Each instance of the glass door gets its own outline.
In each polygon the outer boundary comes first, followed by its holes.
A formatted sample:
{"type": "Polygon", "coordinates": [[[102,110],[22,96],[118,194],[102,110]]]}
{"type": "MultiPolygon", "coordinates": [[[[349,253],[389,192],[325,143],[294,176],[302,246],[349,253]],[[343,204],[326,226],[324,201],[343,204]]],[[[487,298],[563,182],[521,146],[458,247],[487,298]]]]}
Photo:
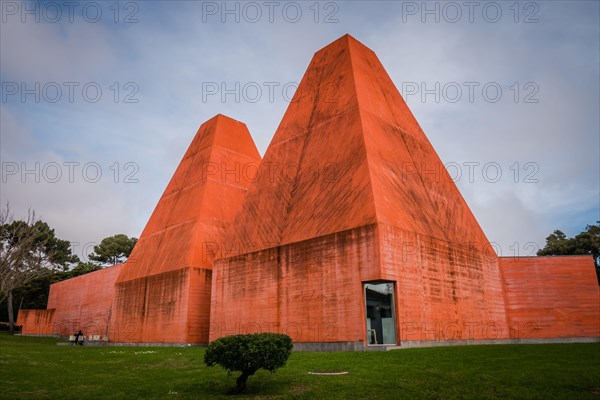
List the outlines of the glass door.
{"type": "Polygon", "coordinates": [[[394,345],[397,343],[396,338],[396,329],[394,302],[394,283],[377,281],[364,283],[364,291],[366,312],[367,345],[394,345]]]}

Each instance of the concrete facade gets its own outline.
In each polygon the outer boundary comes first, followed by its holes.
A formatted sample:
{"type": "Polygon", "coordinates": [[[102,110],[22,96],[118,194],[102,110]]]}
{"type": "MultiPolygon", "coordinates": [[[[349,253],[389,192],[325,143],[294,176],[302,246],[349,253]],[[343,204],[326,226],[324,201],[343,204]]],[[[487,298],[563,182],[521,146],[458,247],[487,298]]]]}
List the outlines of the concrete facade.
{"type": "Polygon", "coordinates": [[[220,115],[202,125],[161,198],[129,260],[111,273],[98,274],[106,287],[96,302],[78,298],[75,278],[52,286],[48,310],[21,310],[18,317],[24,333],[64,333],[53,326],[72,317],[70,329],[87,321],[105,321],[108,306],[111,343],[206,343],[224,335],[266,331],[287,333],[300,350],[365,350],[447,344],[600,339],[600,293],[591,256],[512,258],[499,258],[433,148],[374,52],[347,34],[315,54],[262,160],[244,124],[220,115]]]}
{"type": "Polygon", "coordinates": [[[124,265],[116,265],[63,281],[51,285],[48,299],[47,310],[19,310],[17,323],[22,326],[22,334],[54,334],[66,336],[71,335],[80,329],[85,330],[87,335],[109,336],[109,328],[111,327],[112,307],[115,291],[116,278],[124,265]]]}
{"type": "Polygon", "coordinates": [[[509,326],[513,328],[512,337],[523,338],[545,338],[568,337],[576,338],[589,337],[599,337],[600,318],[598,289],[592,256],[557,256],[555,257],[500,257],[499,263],[503,279],[506,308],[509,326]],[[521,328],[521,333],[515,330],[521,328]]]}

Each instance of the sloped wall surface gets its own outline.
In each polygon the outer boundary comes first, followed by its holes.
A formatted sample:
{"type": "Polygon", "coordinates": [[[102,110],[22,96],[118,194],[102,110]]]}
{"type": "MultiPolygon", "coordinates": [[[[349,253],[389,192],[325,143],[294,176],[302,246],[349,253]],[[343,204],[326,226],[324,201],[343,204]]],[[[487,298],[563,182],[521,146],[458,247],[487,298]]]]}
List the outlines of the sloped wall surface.
{"type": "Polygon", "coordinates": [[[222,250],[224,232],[235,215],[260,164],[260,156],[245,125],[240,122],[219,114],[200,127],[158,203],[130,257],[125,264],[117,280],[112,322],[116,333],[110,337],[112,341],[121,342],[178,343],[204,343],[208,342],[209,309],[213,258],[222,250]]]}

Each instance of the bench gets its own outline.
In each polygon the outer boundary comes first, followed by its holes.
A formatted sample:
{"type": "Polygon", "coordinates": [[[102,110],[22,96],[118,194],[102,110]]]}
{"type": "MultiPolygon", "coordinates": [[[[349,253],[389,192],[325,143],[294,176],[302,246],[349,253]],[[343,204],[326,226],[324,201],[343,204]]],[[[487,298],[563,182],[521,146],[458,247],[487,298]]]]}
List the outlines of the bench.
{"type": "MultiPolygon", "coordinates": [[[[94,335],[89,335],[87,336],[80,336],[80,341],[79,343],[86,341],[91,342],[98,342],[105,345],[108,341],[108,336],[94,335]]],[[[74,335],[70,335],[68,339],[69,342],[74,345],[76,340],[76,336],[74,335]]]]}
{"type": "MultiPolygon", "coordinates": [[[[74,335],[70,335],[68,341],[74,345],[76,341],[76,336],[74,335]]],[[[80,340],[79,343],[85,341],[85,336],[80,336],[80,340]]]]}

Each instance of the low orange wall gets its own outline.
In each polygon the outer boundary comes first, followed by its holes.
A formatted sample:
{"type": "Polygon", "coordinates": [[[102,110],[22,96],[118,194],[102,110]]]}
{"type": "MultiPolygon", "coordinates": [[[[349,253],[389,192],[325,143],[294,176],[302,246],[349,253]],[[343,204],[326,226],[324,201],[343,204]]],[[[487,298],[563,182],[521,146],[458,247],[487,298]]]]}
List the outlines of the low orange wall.
{"type": "Polygon", "coordinates": [[[53,333],[64,335],[71,335],[81,329],[85,335],[98,335],[105,336],[107,332],[107,327],[110,321],[111,307],[114,294],[114,284],[122,265],[117,265],[60,282],[51,285],[47,309],[55,309],[53,324],[53,333]]]}
{"type": "Polygon", "coordinates": [[[600,288],[596,276],[592,256],[552,256],[548,257],[503,257],[498,259],[503,279],[507,314],[512,337],[525,339],[538,338],[600,337],[600,288]]]}
{"type": "Polygon", "coordinates": [[[54,328],[53,321],[55,309],[37,310],[29,310],[23,309],[18,311],[17,325],[22,326],[22,334],[35,335],[49,335],[55,333],[54,328]]]}

